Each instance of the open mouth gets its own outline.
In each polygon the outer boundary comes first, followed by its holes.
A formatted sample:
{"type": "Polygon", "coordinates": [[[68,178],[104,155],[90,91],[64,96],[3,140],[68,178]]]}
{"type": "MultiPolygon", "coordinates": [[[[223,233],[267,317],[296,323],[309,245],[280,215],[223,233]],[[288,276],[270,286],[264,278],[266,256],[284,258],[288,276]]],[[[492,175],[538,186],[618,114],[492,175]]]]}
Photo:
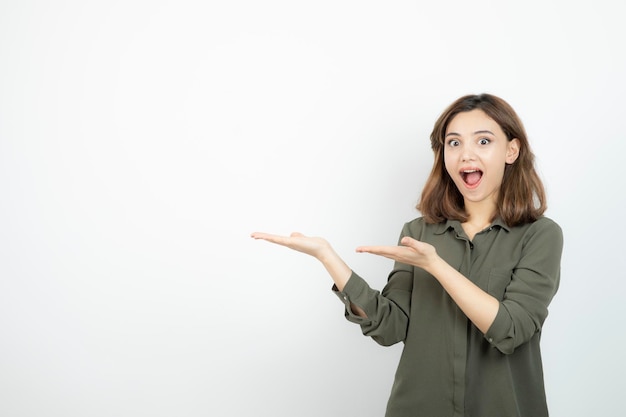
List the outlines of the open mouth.
{"type": "Polygon", "coordinates": [[[470,170],[465,170],[461,171],[461,176],[466,185],[470,187],[476,186],[480,181],[482,177],[483,173],[483,172],[477,169],[468,169],[470,170]]]}

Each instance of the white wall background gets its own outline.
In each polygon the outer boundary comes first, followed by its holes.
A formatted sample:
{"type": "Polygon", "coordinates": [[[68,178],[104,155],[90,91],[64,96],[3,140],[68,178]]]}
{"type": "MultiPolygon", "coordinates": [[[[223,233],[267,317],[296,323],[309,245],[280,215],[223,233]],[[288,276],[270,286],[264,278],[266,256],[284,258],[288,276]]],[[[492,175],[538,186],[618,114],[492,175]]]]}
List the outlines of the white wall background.
{"type": "Polygon", "coordinates": [[[403,223],[417,216],[414,207],[432,162],[428,136],[438,114],[453,100],[466,93],[492,92],[512,103],[526,124],[550,198],[549,214],[565,231],[562,286],[545,327],[543,345],[548,396],[553,417],[617,416],[622,411],[626,345],[623,258],[625,227],[620,215],[624,207],[626,33],[618,0],[501,2],[336,1],[67,1],[6,0],[0,3],[0,409],[1,416],[382,416],[401,347],[382,348],[360,334],[360,329],[344,320],[342,308],[322,267],[306,256],[248,237],[254,230],[285,234],[295,230],[327,237],[350,265],[378,289],[383,286],[392,262],[353,252],[359,244],[394,244],[403,223]]]}

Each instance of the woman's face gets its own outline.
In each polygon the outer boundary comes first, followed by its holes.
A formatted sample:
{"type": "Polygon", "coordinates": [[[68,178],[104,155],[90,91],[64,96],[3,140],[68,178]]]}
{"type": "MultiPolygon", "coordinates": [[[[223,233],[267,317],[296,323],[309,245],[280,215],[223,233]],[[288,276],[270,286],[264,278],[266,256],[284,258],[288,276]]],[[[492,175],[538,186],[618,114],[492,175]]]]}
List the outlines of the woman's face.
{"type": "Polygon", "coordinates": [[[445,133],[444,146],[444,163],[448,173],[463,196],[466,204],[486,202],[495,205],[503,178],[505,165],[513,163],[519,155],[519,139],[509,141],[499,125],[480,109],[457,114],[450,122],[445,133]]]}

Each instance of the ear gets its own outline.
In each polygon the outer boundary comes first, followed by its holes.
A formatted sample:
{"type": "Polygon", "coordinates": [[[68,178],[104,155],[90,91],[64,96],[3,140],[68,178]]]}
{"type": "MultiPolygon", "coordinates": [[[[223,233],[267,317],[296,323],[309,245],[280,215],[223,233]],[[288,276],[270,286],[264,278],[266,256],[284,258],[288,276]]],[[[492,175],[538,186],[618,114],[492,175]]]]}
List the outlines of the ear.
{"type": "Polygon", "coordinates": [[[508,164],[512,164],[516,161],[519,156],[520,148],[520,143],[519,139],[515,138],[510,141],[509,141],[507,145],[506,162],[508,164]]]}

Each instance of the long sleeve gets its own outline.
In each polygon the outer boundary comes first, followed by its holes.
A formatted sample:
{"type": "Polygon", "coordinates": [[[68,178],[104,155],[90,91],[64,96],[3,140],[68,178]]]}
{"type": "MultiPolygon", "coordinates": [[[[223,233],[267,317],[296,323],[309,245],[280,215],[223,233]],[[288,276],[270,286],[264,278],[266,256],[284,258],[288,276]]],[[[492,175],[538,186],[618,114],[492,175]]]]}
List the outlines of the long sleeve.
{"type": "Polygon", "coordinates": [[[503,298],[495,320],[485,336],[490,343],[503,353],[510,354],[519,346],[528,341],[540,330],[548,314],[548,306],[558,289],[560,278],[560,264],[563,245],[563,237],[561,228],[549,219],[543,218],[532,225],[523,238],[522,256],[510,277],[497,277],[497,270],[491,272],[490,283],[498,282],[501,278],[509,282],[505,289],[503,298]]]}
{"type": "Polygon", "coordinates": [[[388,282],[382,292],[372,289],[360,276],[353,272],[342,292],[338,292],[335,286],[333,289],[345,305],[345,316],[349,321],[359,324],[364,335],[372,337],[379,344],[388,346],[405,340],[408,326],[411,297],[413,275],[409,266],[397,263],[394,269],[390,274],[388,282]],[[360,317],[351,312],[350,304],[358,306],[366,313],[367,318],[360,317]]]}

